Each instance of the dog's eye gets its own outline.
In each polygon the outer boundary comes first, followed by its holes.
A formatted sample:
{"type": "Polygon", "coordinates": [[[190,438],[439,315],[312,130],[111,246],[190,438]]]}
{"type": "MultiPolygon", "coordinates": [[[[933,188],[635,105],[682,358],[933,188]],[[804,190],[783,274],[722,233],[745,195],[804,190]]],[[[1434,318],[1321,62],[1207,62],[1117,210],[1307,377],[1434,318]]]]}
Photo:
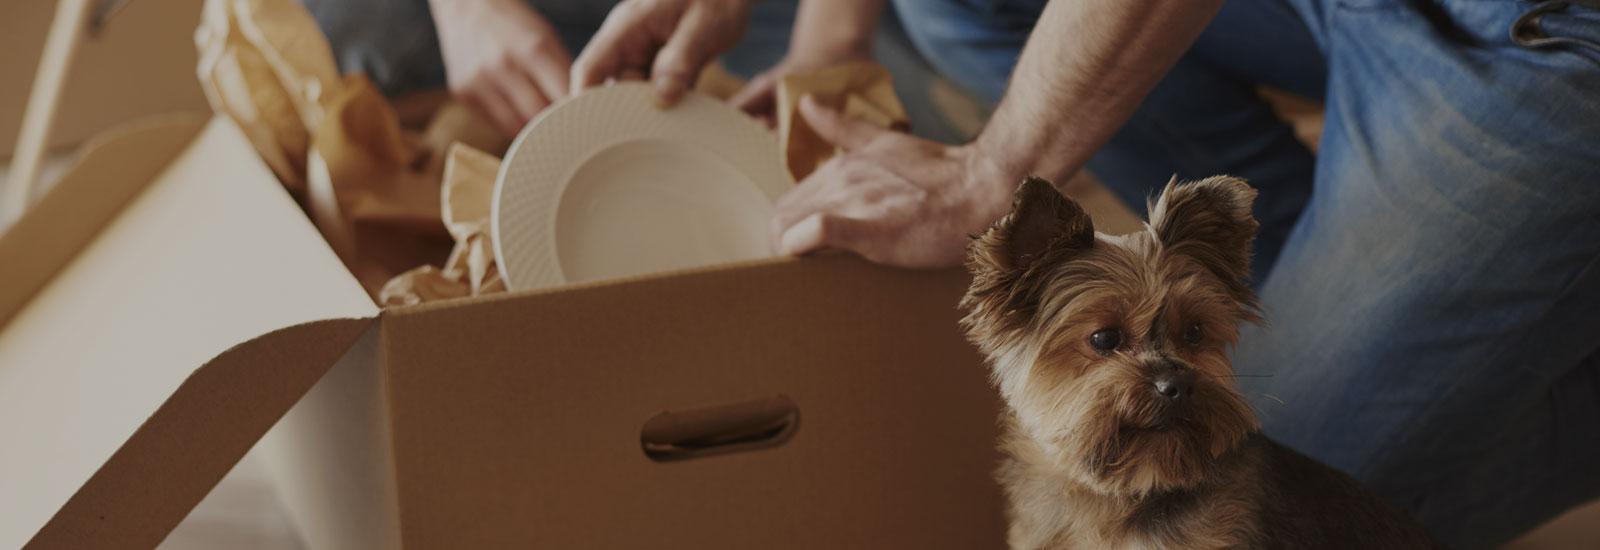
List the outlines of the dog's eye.
{"type": "Polygon", "coordinates": [[[1090,337],[1090,345],[1097,351],[1103,354],[1108,354],[1120,347],[1122,340],[1122,334],[1119,329],[1111,328],[1107,328],[1094,332],[1090,337]]]}
{"type": "Polygon", "coordinates": [[[1187,327],[1183,336],[1185,342],[1190,346],[1199,346],[1203,339],[1203,331],[1202,327],[1198,322],[1187,327]]]}

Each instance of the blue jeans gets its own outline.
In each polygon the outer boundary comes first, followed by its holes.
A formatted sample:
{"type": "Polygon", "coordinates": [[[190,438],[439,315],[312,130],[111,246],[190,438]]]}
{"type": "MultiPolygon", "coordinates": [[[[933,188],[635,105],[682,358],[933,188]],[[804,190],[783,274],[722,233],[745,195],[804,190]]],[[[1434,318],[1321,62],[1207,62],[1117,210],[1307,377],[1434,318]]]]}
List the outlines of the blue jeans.
{"type": "MultiPolygon", "coordinates": [[[[1512,37],[1513,24],[1536,4],[1518,0],[1232,0],[1088,168],[1136,209],[1174,173],[1188,180],[1223,173],[1246,177],[1259,189],[1256,275],[1268,325],[1246,329],[1233,359],[1268,435],[1359,478],[1402,506],[1455,548],[1495,546],[1577,504],[1600,495],[1600,13],[1577,7],[1558,8],[1530,24],[1558,40],[1545,47],[1525,47],[1512,37]],[[1326,123],[1317,154],[1303,147],[1256,92],[1262,83],[1326,102],[1326,123]]],[[[1044,4],[1043,0],[897,0],[909,35],[940,71],[987,101],[996,101],[1044,4]]]]}
{"type": "MultiPolygon", "coordinates": [[[[299,0],[306,6],[328,37],[341,71],[363,71],[388,96],[444,87],[447,77],[427,0],[299,0]]],[[[930,83],[938,75],[924,62],[894,18],[888,16],[874,45],[875,58],[893,72],[896,90],[907,108],[914,134],[945,143],[959,143],[966,139],[944,116],[932,100],[930,83]]],[[[768,0],[755,4],[749,29],[741,43],[721,58],[731,73],[748,79],[779,61],[786,53],[798,0],[768,0]]],[[[576,56],[618,0],[525,0],[556,28],[568,50],[576,56]]]]}

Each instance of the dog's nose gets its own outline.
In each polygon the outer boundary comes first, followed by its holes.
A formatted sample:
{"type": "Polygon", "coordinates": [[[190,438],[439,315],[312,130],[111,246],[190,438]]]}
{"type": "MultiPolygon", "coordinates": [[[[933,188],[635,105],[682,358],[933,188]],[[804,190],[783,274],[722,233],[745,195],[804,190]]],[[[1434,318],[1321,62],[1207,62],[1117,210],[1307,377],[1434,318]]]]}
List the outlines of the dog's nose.
{"type": "Polygon", "coordinates": [[[1180,372],[1167,372],[1159,375],[1153,380],[1153,385],[1157,393],[1170,400],[1178,401],[1188,398],[1192,391],[1193,381],[1188,374],[1180,372]]]}

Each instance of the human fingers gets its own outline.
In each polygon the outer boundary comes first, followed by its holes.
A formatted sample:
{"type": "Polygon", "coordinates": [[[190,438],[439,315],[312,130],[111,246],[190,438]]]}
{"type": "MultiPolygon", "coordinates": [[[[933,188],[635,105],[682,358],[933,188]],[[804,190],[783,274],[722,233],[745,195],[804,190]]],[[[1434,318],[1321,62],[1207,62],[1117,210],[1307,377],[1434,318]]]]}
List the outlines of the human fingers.
{"type": "Polygon", "coordinates": [[[509,70],[497,71],[495,81],[507,103],[512,109],[516,118],[515,122],[518,130],[541,111],[549,105],[550,101],[531,77],[522,71],[520,67],[509,70]]]}
{"type": "Polygon", "coordinates": [[[807,94],[799,101],[799,109],[807,124],[824,140],[847,151],[863,148],[875,139],[887,131],[864,121],[850,117],[835,109],[822,105],[814,96],[807,94]]]}
{"type": "Polygon", "coordinates": [[[779,252],[786,255],[801,255],[824,250],[845,250],[868,256],[871,252],[864,245],[871,243],[874,230],[872,222],[859,219],[819,212],[811,215],[785,230],[779,240],[779,252]]]}
{"type": "Polygon", "coordinates": [[[718,33],[723,31],[715,25],[715,14],[709,9],[690,9],[684,14],[668,40],[656,55],[650,74],[651,81],[654,87],[657,101],[660,105],[668,107],[675,105],[694,84],[700,71],[716,52],[713,45],[719,38],[718,33]]]}
{"type": "Polygon", "coordinates": [[[550,104],[567,97],[570,92],[570,81],[573,62],[571,55],[555,36],[553,28],[548,39],[541,40],[528,51],[523,52],[519,59],[521,72],[527,75],[537,87],[540,94],[550,104]]]}
{"type": "Polygon", "coordinates": [[[839,188],[847,178],[843,173],[842,158],[837,156],[826,161],[803,180],[778,198],[774,205],[774,212],[769,224],[769,241],[772,249],[776,251],[781,249],[780,243],[783,232],[806,217],[823,210],[829,206],[829,197],[839,194],[839,188]]]}
{"type": "Polygon", "coordinates": [[[505,97],[494,87],[485,85],[472,87],[467,93],[461,94],[462,100],[473,110],[483,116],[505,136],[514,136],[519,132],[524,121],[520,121],[515,109],[505,97]]]}
{"type": "Polygon", "coordinates": [[[569,92],[573,94],[620,75],[625,71],[632,70],[642,73],[644,68],[631,61],[650,58],[649,52],[631,50],[648,49],[650,42],[645,26],[649,13],[636,3],[624,2],[612,9],[606,19],[574,61],[569,75],[569,92]]]}

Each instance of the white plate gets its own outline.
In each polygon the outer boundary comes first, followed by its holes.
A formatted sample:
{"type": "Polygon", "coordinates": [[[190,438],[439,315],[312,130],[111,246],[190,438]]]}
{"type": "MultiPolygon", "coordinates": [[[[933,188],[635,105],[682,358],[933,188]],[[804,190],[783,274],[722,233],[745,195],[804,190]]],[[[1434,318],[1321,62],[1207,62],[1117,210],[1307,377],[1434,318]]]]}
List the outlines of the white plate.
{"type": "Polygon", "coordinates": [[[546,110],[518,135],[502,164],[494,194],[492,223],[496,258],[510,290],[523,290],[771,256],[766,233],[775,200],[792,185],[782,166],[776,135],[725,103],[693,92],[672,109],[662,110],[653,105],[651,87],[642,83],[620,83],[586,92],[546,110]]]}

